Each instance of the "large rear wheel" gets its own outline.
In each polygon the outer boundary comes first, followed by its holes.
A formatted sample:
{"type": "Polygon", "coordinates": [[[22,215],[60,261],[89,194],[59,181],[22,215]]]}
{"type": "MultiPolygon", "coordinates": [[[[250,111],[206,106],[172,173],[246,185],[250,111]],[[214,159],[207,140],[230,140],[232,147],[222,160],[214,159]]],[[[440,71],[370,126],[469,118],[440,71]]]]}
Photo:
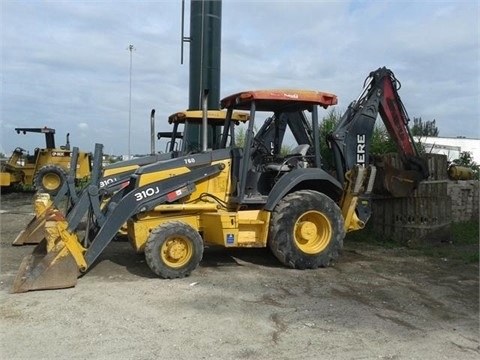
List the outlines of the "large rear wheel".
{"type": "Polygon", "coordinates": [[[342,247],[345,234],[343,217],[340,209],[334,201],[324,194],[311,190],[301,190],[285,196],[276,206],[272,215],[268,240],[268,244],[274,255],[286,266],[299,269],[311,269],[329,266],[332,261],[338,257],[338,252],[342,247]]]}
{"type": "Polygon", "coordinates": [[[169,279],[187,277],[199,264],[203,255],[203,241],[199,233],[189,225],[180,221],[171,221],[161,225],[152,231],[147,240],[145,251],[146,262],[153,272],[160,277],[169,279]]]}
{"type": "Polygon", "coordinates": [[[42,167],[38,170],[34,176],[33,182],[35,187],[38,191],[47,193],[53,196],[57,194],[68,177],[65,169],[57,165],[48,164],[42,167]]]}

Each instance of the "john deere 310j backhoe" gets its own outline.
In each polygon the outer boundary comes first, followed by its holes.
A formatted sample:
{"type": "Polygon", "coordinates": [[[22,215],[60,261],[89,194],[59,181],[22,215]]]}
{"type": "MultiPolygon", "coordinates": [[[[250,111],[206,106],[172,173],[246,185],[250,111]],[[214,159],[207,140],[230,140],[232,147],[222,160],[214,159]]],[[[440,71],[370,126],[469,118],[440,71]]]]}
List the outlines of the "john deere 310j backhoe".
{"type": "Polygon", "coordinates": [[[381,68],[371,73],[359,98],[351,104],[328,140],[335,158],[335,169],[327,169],[320,154],[319,120],[319,109],[337,104],[337,97],[333,94],[314,91],[284,89],[240,92],[224,98],[220,104],[228,112],[219,148],[186,155],[138,168],[130,178],[128,185],[114,194],[105,206],[100,206],[98,200],[99,183],[91,183],[87,196],[90,200],[77,203],[66,219],[60,212],[48,211],[45,238],[22,263],[13,286],[14,292],[75,286],[78,277],[86,273],[126,222],[129,240],[136,251],[145,253],[146,262],[153,272],[164,279],[188,276],[201,262],[205,243],[230,247],[269,247],[280,262],[289,267],[300,269],[325,267],[337,258],[346,232],[362,229],[370,216],[370,204],[375,178],[380,172],[370,161],[369,153],[374,124],[379,113],[402,155],[405,168],[383,171],[381,180],[391,193],[404,195],[429,175],[426,162],[419,157],[408,129],[408,117],[397,92],[399,84],[390,70],[381,68]],[[249,110],[250,118],[243,147],[226,147],[233,110],[249,110]],[[282,155],[282,145],[293,142],[295,146],[289,155],[282,155]],[[90,221],[86,232],[81,232],[78,225],[86,215],[90,221]],[[259,122],[263,122],[258,132],[254,131],[259,122]]]}

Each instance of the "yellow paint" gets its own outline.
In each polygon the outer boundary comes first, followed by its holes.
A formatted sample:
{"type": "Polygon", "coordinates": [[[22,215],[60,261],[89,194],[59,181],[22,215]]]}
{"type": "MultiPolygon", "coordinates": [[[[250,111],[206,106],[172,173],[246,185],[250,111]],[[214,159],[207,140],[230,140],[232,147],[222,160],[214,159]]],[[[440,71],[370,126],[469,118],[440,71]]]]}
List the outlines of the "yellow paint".
{"type": "Polygon", "coordinates": [[[299,217],[294,226],[294,235],[295,243],[302,252],[313,255],[318,254],[325,250],[331,241],[333,234],[332,226],[329,219],[324,213],[317,211],[307,211],[299,217]]]}
{"type": "Polygon", "coordinates": [[[143,216],[139,219],[135,220],[131,219],[127,221],[128,234],[128,238],[136,252],[143,252],[145,247],[146,242],[152,230],[164,223],[170,221],[179,220],[184,222],[196,229],[198,229],[198,216],[195,214],[163,214],[150,212],[148,216],[143,216]]]}
{"type": "Polygon", "coordinates": [[[160,256],[163,261],[167,266],[171,268],[176,269],[180,268],[188,263],[191,259],[193,255],[193,246],[191,242],[186,238],[182,236],[176,236],[170,238],[164,242],[160,250],[160,256]]]}
{"type": "Polygon", "coordinates": [[[359,198],[359,194],[353,192],[353,184],[356,182],[358,173],[352,170],[346,173],[345,180],[344,192],[341,200],[340,205],[344,219],[344,227],[346,232],[348,232],[363,229],[365,225],[358,217],[356,213],[356,209],[358,202],[359,198]]]}
{"type": "Polygon", "coordinates": [[[53,202],[52,202],[49,194],[47,193],[41,193],[36,196],[34,203],[34,210],[37,217],[44,213],[48,208],[52,206],[53,202]]]}
{"type": "Polygon", "coordinates": [[[11,174],[9,173],[4,172],[0,173],[0,186],[10,186],[12,182],[11,179],[11,174]]]}
{"type": "Polygon", "coordinates": [[[76,235],[68,232],[68,224],[66,220],[47,220],[45,224],[45,236],[47,243],[46,249],[47,253],[55,251],[56,252],[62,252],[65,256],[70,255],[74,258],[78,268],[81,272],[87,270],[87,264],[84,258],[85,248],[82,247],[76,235]],[[64,248],[69,252],[65,252],[64,248]]]}
{"type": "Polygon", "coordinates": [[[118,167],[114,168],[110,168],[106,167],[103,172],[103,177],[111,176],[114,175],[119,174],[130,171],[135,170],[140,166],[137,165],[128,165],[130,166],[118,167]]]}
{"type": "Polygon", "coordinates": [[[201,228],[200,229],[203,235],[204,243],[211,244],[221,245],[227,247],[265,247],[267,242],[268,230],[270,217],[270,213],[262,210],[247,210],[249,211],[227,212],[221,211],[213,213],[204,213],[200,215],[201,228]]]}

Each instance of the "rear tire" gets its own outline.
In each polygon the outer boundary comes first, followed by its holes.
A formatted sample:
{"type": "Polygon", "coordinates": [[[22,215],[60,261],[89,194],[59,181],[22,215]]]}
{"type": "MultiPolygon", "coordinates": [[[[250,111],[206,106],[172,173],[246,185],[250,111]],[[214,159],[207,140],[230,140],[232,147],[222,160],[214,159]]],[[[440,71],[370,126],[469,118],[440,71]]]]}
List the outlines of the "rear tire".
{"type": "Polygon", "coordinates": [[[301,269],[311,269],[329,266],[338,256],[339,252],[343,246],[343,240],[345,236],[344,220],[340,209],[334,201],[324,194],[310,190],[302,190],[287,195],[278,203],[272,214],[268,242],[269,247],[282,264],[292,268],[301,269]]]}
{"type": "Polygon", "coordinates": [[[203,240],[199,233],[189,225],[180,221],[170,221],[159,226],[152,231],[147,240],[145,247],[145,255],[146,261],[151,270],[159,277],[169,279],[187,277],[199,264],[203,255],[203,240]]]}
{"type": "Polygon", "coordinates": [[[49,195],[53,196],[57,194],[66,180],[67,178],[67,173],[65,169],[57,165],[45,165],[38,170],[34,176],[33,183],[37,191],[48,193],[49,195]]]}

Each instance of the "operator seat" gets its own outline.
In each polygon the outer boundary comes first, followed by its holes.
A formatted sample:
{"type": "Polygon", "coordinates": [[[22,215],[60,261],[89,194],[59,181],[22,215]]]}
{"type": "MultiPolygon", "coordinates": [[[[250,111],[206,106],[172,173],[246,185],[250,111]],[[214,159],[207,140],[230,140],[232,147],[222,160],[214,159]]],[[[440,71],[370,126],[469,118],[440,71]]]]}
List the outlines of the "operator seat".
{"type": "Polygon", "coordinates": [[[303,168],[307,167],[306,162],[304,159],[310,146],[309,144],[300,144],[293,149],[285,158],[283,162],[279,164],[270,164],[266,165],[266,169],[270,171],[283,172],[287,172],[294,168],[303,168]]]}

